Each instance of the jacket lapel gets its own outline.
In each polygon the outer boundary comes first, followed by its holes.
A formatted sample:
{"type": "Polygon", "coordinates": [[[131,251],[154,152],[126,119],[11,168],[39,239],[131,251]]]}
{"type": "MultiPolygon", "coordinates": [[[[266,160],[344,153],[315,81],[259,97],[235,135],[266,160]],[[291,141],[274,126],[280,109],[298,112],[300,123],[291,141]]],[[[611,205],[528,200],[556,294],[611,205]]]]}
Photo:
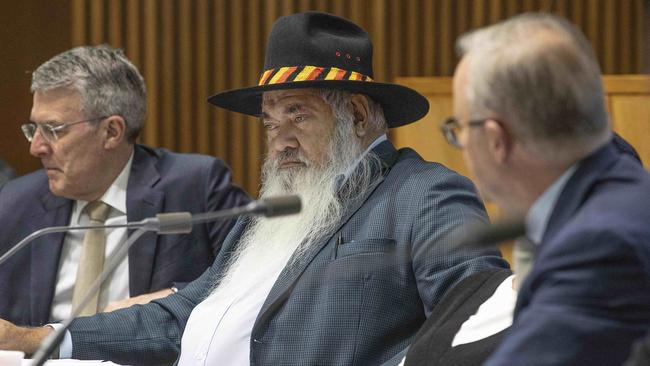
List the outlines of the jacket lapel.
{"type": "Polygon", "coordinates": [[[386,141],[376,147],[373,151],[379,158],[380,166],[375,166],[375,172],[381,175],[374,184],[360,197],[347,205],[344,215],[338,227],[328,236],[323,238],[319,242],[312,245],[303,256],[301,260],[291,267],[285,267],[274,284],[260,312],[253,328],[253,333],[260,324],[264,324],[283,303],[290,294],[298,279],[317,254],[331,241],[334,234],[338,232],[361,207],[374,191],[383,181],[385,176],[397,160],[398,153],[394,147],[390,142],[386,141]]]}
{"type": "Polygon", "coordinates": [[[573,215],[585,201],[591,188],[602,176],[605,171],[616,161],[617,154],[614,148],[611,144],[607,144],[588,157],[581,161],[575,172],[567,182],[557,201],[550,217],[544,234],[542,239],[542,243],[546,242],[556,234],[573,215]]]}
{"type": "MultiPolygon", "coordinates": [[[[138,221],[155,215],[161,212],[164,200],[164,193],[153,186],[160,180],[160,175],[155,165],[157,160],[153,152],[149,154],[145,149],[136,144],[127,190],[127,221],[138,221]]],[[[130,295],[134,296],[149,292],[155,255],[159,237],[154,233],[146,233],[130,248],[128,257],[129,265],[129,287],[130,295]]],[[[134,230],[129,230],[130,235],[134,230]]]]}
{"type": "MultiPolygon", "coordinates": [[[[571,219],[575,213],[587,199],[593,186],[597,183],[617,160],[618,154],[612,144],[607,144],[588,157],[582,160],[574,173],[569,179],[561,192],[549,218],[541,243],[536,247],[535,260],[539,258],[545,247],[545,243],[549,242],[571,219]]],[[[515,317],[517,316],[522,307],[526,306],[532,295],[531,285],[534,278],[535,265],[530,273],[522,284],[520,289],[515,308],[515,317]]]]}
{"type": "MultiPolygon", "coordinates": [[[[30,266],[30,312],[32,325],[40,325],[43,319],[49,319],[53,299],[57,281],[60,257],[65,233],[56,233],[47,235],[34,240],[30,246],[31,255],[30,266]]],[[[42,207],[28,221],[34,224],[27,230],[30,234],[39,229],[47,227],[68,225],[73,203],[70,199],[55,196],[48,190],[41,198],[42,207]]]]}

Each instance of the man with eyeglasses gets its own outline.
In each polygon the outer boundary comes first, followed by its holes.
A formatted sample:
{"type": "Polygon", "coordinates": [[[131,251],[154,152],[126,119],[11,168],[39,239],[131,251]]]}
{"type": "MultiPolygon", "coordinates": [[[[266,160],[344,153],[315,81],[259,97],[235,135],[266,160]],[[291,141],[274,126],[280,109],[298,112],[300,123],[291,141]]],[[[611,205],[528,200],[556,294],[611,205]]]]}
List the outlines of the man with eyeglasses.
{"type": "Polygon", "coordinates": [[[461,37],[459,44],[462,58],[454,75],[454,117],[443,124],[443,132],[450,144],[462,148],[465,160],[485,198],[496,202],[508,215],[525,217],[527,233],[536,249],[534,265],[520,287],[512,328],[486,365],[620,365],[627,358],[633,341],[643,336],[650,323],[650,176],[620,141],[614,140],[605,107],[599,67],[590,45],[580,31],[563,19],[551,15],[525,14],[461,37]]]}
{"type": "MultiPolygon", "coordinates": [[[[87,224],[91,219],[111,225],[140,220],[162,212],[180,211],[203,212],[238,206],[247,202],[247,195],[232,183],[229,169],[220,159],[204,156],[172,153],[163,149],[154,149],[135,143],[145,121],[146,103],[145,84],[136,67],[118,50],[103,45],[95,47],[78,47],[57,55],[34,71],[32,79],[33,105],[29,122],[21,127],[30,145],[30,153],[41,160],[44,169],[7,183],[0,191],[0,255],[35,230],[51,226],[87,224]],[[94,207],[104,216],[94,219],[94,207]]],[[[102,269],[104,257],[109,256],[127,236],[126,228],[105,231],[95,243],[80,231],[45,236],[36,240],[0,268],[0,317],[21,325],[37,326],[67,318],[73,305],[79,302],[88,285],[102,269]]],[[[84,311],[85,315],[115,309],[163,297],[199,276],[212,262],[218,253],[222,242],[234,222],[226,221],[195,226],[191,235],[144,236],[133,246],[128,256],[102,288],[92,308],[84,311]]]]}

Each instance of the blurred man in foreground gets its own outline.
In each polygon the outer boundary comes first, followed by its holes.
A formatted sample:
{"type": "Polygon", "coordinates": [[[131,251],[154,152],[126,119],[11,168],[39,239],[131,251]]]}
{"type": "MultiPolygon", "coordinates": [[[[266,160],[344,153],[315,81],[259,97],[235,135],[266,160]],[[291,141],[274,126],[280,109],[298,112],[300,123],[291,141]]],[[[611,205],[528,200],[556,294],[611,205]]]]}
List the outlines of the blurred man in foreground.
{"type": "Polygon", "coordinates": [[[512,216],[526,216],[528,238],[537,245],[535,264],[528,277],[521,286],[512,328],[486,365],[619,365],[624,361],[634,340],[642,336],[650,323],[650,208],[650,176],[635,160],[615,147],[605,108],[599,67],[587,40],[574,26],[552,15],[526,14],[464,36],[458,43],[462,57],[454,77],[454,116],[443,125],[449,143],[463,149],[466,162],[478,181],[479,189],[512,216]]]}

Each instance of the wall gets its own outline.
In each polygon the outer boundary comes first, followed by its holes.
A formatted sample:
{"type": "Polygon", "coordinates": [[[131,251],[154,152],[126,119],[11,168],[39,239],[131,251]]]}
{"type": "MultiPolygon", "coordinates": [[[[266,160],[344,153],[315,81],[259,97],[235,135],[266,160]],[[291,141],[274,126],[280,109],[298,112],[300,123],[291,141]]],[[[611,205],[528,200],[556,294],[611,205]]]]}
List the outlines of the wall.
{"type": "Polygon", "coordinates": [[[51,56],[70,47],[70,8],[68,3],[55,1],[20,1],[4,1],[0,15],[0,95],[0,116],[4,119],[0,123],[0,158],[6,161],[21,174],[37,169],[41,166],[38,160],[30,156],[28,152],[29,146],[20,129],[20,125],[26,122],[29,118],[32,98],[30,93],[31,71],[51,56]]]}

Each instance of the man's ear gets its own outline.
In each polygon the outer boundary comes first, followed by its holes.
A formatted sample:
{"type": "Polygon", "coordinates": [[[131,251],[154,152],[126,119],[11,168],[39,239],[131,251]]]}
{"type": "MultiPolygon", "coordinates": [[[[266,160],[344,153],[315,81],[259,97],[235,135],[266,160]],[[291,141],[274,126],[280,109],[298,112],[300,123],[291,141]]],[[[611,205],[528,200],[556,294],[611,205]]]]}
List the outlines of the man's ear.
{"type": "Polygon", "coordinates": [[[502,163],[506,162],[510,155],[512,147],[512,143],[511,138],[507,130],[503,126],[503,125],[495,120],[489,119],[485,122],[484,129],[487,140],[487,146],[489,151],[497,162],[502,163]]]}
{"type": "Polygon", "coordinates": [[[363,138],[369,133],[368,129],[369,123],[369,106],[368,99],[364,95],[360,94],[353,94],[351,97],[351,102],[353,110],[354,122],[354,127],[355,133],[359,138],[363,138]]]}
{"type": "Polygon", "coordinates": [[[105,135],[104,144],[104,148],[109,150],[113,149],[121,144],[126,138],[126,123],[123,117],[116,115],[114,115],[107,118],[103,121],[101,125],[103,129],[105,135]]]}

